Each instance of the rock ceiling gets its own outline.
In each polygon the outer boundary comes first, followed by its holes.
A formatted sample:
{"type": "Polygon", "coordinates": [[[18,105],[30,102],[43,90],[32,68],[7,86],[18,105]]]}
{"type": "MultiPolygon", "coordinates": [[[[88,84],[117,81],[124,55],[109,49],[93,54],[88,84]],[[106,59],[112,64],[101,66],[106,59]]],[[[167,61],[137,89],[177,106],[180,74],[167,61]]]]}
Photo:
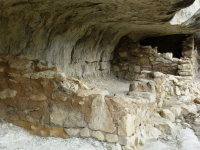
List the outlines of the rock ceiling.
{"type": "Polygon", "coordinates": [[[193,4],[194,0],[127,0],[80,0],[56,0],[0,0],[0,53],[28,54],[36,58],[46,60],[52,64],[60,65],[64,68],[63,64],[71,64],[83,62],[92,62],[100,60],[103,52],[110,53],[105,56],[108,56],[112,52],[122,36],[127,35],[136,41],[145,37],[172,34],[189,34],[197,31],[198,23],[198,12],[192,16],[185,16],[187,25],[171,25],[170,21],[177,12],[193,4]]]}

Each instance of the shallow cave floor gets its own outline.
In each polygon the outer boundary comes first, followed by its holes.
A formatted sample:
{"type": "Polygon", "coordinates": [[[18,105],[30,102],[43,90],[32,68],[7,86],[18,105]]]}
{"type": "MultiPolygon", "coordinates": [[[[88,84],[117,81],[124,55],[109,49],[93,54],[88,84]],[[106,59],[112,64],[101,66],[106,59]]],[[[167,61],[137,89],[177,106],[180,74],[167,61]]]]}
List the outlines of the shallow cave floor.
{"type": "Polygon", "coordinates": [[[129,81],[115,77],[113,74],[113,76],[111,75],[112,76],[107,76],[95,78],[84,79],[84,82],[85,80],[87,86],[90,88],[98,88],[102,90],[106,90],[108,91],[110,95],[118,94],[122,94],[126,95],[127,94],[129,90],[129,86],[131,82],[132,81],[129,81]]]}

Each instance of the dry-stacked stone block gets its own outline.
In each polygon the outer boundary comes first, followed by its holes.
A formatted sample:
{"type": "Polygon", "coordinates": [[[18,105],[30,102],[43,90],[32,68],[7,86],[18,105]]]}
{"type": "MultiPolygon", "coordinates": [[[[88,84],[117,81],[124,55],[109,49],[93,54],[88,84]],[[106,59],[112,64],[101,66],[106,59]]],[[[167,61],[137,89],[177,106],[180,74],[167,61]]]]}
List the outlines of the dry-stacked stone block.
{"type": "MultiPolygon", "coordinates": [[[[34,134],[45,137],[49,136],[65,138],[74,137],[80,137],[84,138],[91,137],[101,141],[105,141],[113,143],[119,143],[125,147],[129,147],[134,148],[143,143],[150,137],[157,137],[162,133],[154,127],[154,123],[151,122],[152,118],[155,118],[155,110],[157,105],[155,101],[151,101],[148,97],[138,99],[133,96],[126,97],[122,95],[110,96],[108,91],[96,89],[97,88],[90,89],[80,81],[75,79],[66,78],[65,74],[61,72],[59,68],[55,67],[50,68],[46,66],[39,60],[34,60],[22,55],[18,56],[12,55],[0,55],[1,60],[0,65],[1,70],[0,73],[1,82],[0,87],[0,118],[4,119],[17,125],[25,128],[34,134]]],[[[154,82],[148,83],[145,81],[137,82],[130,88],[134,89],[140,87],[140,90],[145,90],[149,92],[155,92],[154,82]]],[[[134,67],[134,71],[139,71],[141,67],[134,67]]],[[[141,62],[145,62],[147,60],[141,60],[141,62]]]]}

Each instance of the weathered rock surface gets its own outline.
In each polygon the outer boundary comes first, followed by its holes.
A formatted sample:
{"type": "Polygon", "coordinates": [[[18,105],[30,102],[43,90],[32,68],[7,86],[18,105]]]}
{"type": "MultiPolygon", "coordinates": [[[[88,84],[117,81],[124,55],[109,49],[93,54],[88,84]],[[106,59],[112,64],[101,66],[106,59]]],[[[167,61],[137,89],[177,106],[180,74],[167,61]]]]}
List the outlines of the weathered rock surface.
{"type": "Polygon", "coordinates": [[[105,138],[103,134],[101,133],[103,132],[97,131],[93,131],[92,133],[92,137],[93,137],[101,141],[103,141],[105,138]]]}
{"type": "Polygon", "coordinates": [[[53,124],[61,126],[66,127],[86,127],[86,123],[84,119],[84,116],[79,112],[74,110],[68,106],[66,106],[61,103],[61,104],[54,105],[50,106],[51,111],[50,116],[50,123],[55,123],[53,124]]]}
{"type": "Polygon", "coordinates": [[[85,128],[80,131],[80,136],[83,137],[90,137],[91,134],[90,133],[89,129],[87,127],[85,128]]]}
{"type": "Polygon", "coordinates": [[[115,131],[116,129],[115,124],[114,126],[113,120],[110,114],[108,107],[105,102],[105,101],[101,95],[98,96],[93,100],[91,108],[92,109],[91,112],[91,117],[89,123],[89,127],[94,130],[100,130],[102,131],[111,133],[115,131]]]}
{"type": "MultiPolygon", "coordinates": [[[[17,61],[21,59],[24,60],[24,57],[8,55],[5,61],[1,66],[5,69],[0,73],[0,77],[5,80],[1,80],[0,88],[5,89],[0,92],[1,96],[0,105],[0,117],[25,128],[31,131],[31,133],[43,136],[52,136],[65,138],[74,137],[93,137],[101,141],[105,141],[113,143],[119,142],[126,147],[130,147],[134,148],[138,145],[145,143],[146,139],[150,137],[158,137],[160,131],[154,127],[150,120],[155,113],[155,110],[157,105],[155,101],[152,102],[148,97],[146,99],[140,98],[127,97],[123,95],[119,95],[111,96],[107,91],[93,88],[94,89],[89,88],[80,81],[75,79],[66,78],[62,72],[55,71],[53,67],[45,68],[45,70],[35,70],[38,65],[35,61],[30,59],[31,62],[35,62],[32,68],[23,70],[11,67],[7,64],[9,59],[15,57],[17,61]]],[[[155,82],[145,82],[141,82],[148,91],[155,91],[154,86],[147,86],[150,84],[155,82]]],[[[140,92],[144,88],[138,88],[140,92]]]]}
{"type": "Polygon", "coordinates": [[[17,91],[9,89],[4,89],[4,90],[0,92],[0,99],[13,98],[16,96],[17,92],[17,91]]]}
{"type": "MultiPolygon", "coordinates": [[[[74,0],[69,2],[48,0],[42,1],[34,0],[30,1],[14,0],[12,1],[2,1],[1,4],[2,8],[0,21],[2,21],[0,31],[1,35],[0,40],[0,54],[6,54],[10,53],[15,54],[28,54],[37,59],[45,60],[44,65],[49,66],[56,65],[63,69],[66,74],[72,76],[84,77],[91,76],[98,76],[110,72],[110,60],[112,60],[112,53],[120,38],[127,35],[136,41],[145,37],[175,34],[188,34],[193,33],[198,29],[190,27],[193,25],[198,27],[198,21],[193,21],[199,16],[193,12],[198,10],[195,2],[195,9],[184,11],[185,15],[188,11],[195,16],[187,15],[187,17],[181,16],[182,12],[170,23],[175,25],[171,26],[169,22],[172,19],[176,12],[191,5],[195,0],[149,1],[142,0],[140,1],[108,1],[103,0],[97,1],[93,1],[81,0],[83,1],[74,0]],[[186,25],[190,24],[189,27],[176,25],[182,23],[186,25]]],[[[16,60],[10,60],[10,67],[16,66],[21,70],[32,67],[32,62],[21,61],[17,65],[12,62],[16,60]]],[[[129,69],[136,72],[140,71],[140,67],[134,67],[129,69]]],[[[145,65],[150,61],[142,58],[141,63],[145,65]]],[[[129,54],[122,52],[120,54],[123,58],[129,54]]],[[[161,58],[160,61],[169,62],[169,60],[165,60],[161,58]]],[[[126,78],[130,78],[128,75],[126,78]]]]}
{"type": "MultiPolygon", "coordinates": [[[[113,1],[100,0],[96,1],[86,0],[81,1],[75,0],[68,2],[59,0],[55,1],[51,0],[40,1],[36,0],[28,1],[14,0],[0,2],[0,35],[0,86],[0,117],[23,127],[40,136],[53,136],[65,138],[76,136],[87,137],[93,137],[101,141],[118,142],[122,145],[124,150],[135,148],[139,145],[144,143],[149,138],[158,138],[161,132],[169,134],[173,133],[175,117],[182,117],[182,115],[197,114],[197,105],[190,102],[194,99],[192,81],[194,73],[194,40],[193,33],[199,31],[198,26],[199,9],[197,0],[191,5],[195,0],[147,1],[143,0],[113,1]],[[119,78],[130,80],[141,79],[130,85],[129,96],[112,96],[105,90],[100,90],[96,88],[90,89],[78,80],[73,78],[67,78],[61,71],[62,69],[69,77],[73,76],[83,78],[94,76],[103,76],[112,72],[119,78]],[[28,54],[30,57],[21,54],[28,54]],[[171,74],[166,75],[161,73],[171,74]]],[[[197,118],[195,124],[199,123],[197,118]]],[[[198,97],[198,91],[195,96],[198,97]]]]}

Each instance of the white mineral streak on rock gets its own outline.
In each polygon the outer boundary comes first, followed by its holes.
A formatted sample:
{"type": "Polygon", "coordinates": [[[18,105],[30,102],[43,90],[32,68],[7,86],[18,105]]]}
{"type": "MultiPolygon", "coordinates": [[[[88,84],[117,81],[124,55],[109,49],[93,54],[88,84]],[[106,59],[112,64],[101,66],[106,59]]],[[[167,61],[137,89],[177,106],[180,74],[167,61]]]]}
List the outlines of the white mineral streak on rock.
{"type": "Polygon", "coordinates": [[[175,14],[175,15],[170,22],[171,25],[176,25],[181,24],[185,22],[189,19],[198,11],[200,7],[199,8],[200,4],[200,0],[195,0],[195,2],[190,6],[186,8],[182,9],[175,14]]]}

